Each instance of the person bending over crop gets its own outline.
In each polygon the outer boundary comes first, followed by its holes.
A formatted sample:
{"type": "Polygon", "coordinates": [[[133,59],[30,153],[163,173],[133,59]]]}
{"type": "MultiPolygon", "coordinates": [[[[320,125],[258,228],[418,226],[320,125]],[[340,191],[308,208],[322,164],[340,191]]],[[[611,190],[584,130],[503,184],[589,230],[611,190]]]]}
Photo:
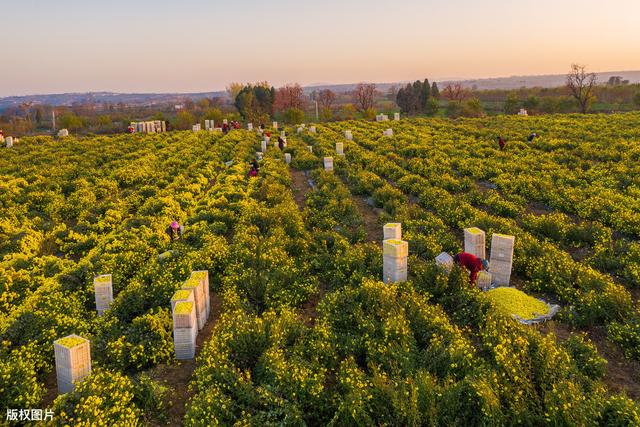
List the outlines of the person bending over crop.
{"type": "Polygon", "coordinates": [[[489,264],[487,260],[478,257],[472,254],[466,252],[462,252],[457,254],[454,258],[454,262],[458,265],[465,268],[470,271],[470,283],[473,285],[476,281],[478,273],[483,270],[488,270],[489,264]]]}
{"type": "Polygon", "coordinates": [[[278,146],[280,150],[284,150],[285,142],[284,144],[284,139],[282,137],[278,137],[278,146]]]}
{"type": "Polygon", "coordinates": [[[527,140],[529,143],[533,142],[533,141],[538,135],[534,132],[532,133],[528,136],[527,140]]]}
{"type": "Polygon", "coordinates": [[[500,136],[497,138],[500,149],[500,151],[503,151],[505,146],[505,141],[503,137],[501,136],[500,136]]]}
{"type": "Polygon", "coordinates": [[[256,177],[258,174],[258,168],[254,165],[252,165],[250,171],[248,172],[248,176],[251,177],[256,177]]]}
{"type": "Polygon", "coordinates": [[[170,225],[166,230],[166,232],[169,236],[172,241],[178,240],[181,239],[184,231],[184,226],[181,226],[177,221],[173,221],[170,225]]]}

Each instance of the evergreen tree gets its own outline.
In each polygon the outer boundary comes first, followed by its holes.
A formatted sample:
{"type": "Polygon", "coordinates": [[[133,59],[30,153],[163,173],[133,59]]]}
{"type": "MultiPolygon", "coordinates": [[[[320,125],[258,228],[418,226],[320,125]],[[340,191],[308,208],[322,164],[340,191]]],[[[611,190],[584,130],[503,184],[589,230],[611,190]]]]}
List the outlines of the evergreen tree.
{"type": "Polygon", "coordinates": [[[432,86],[427,78],[422,81],[417,80],[413,83],[408,83],[405,87],[398,89],[396,96],[396,102],[402,113],[409,114],[427,114],[432,115],[437,112],[438,106],[434,104],[435,100],[439,95],[439,91],[434,81],[432,86]]]}
{"type": "Polygon", "coordinates": [[[424,113],[427,108],[428,102],[431,95],[431,87],[429,82],[428,79],[425,79],[422,85],[421,102],[421,112],[423,112],[424,113]]]}
{"type": "Polygon", "coordinates": [[[237,94],[235,101],[235,106],[244,119],[254,122],[258,122],[269,119],[273,112],[273,104],[275,96],[275,89],[266,85],[257,85],[247,85],[237,94]]]}
{"type": "Polygon", "coordinates": [[[412,103],[411,108],[413,113],[419,113],[422,109],[422,104],[421,100],[422,96],[422,82],[418,80],[413,83],[411,90],[412,90],[412,103]]]}
{"type": "Polygon", "coordinates": [[[435,81],[434,81],[431,88],[431,96],[436,99],[439,99],[440,95],[440,93],[437,85],[435,81]]]}
{"type": "Polygon", "coordinates": [[[407,102],[407,98],[406,100],[407,95],[404,88],[400,88],[397,93],[396,98],[396,103],[399,107],[403,113],[408,113],[407,102]]]}

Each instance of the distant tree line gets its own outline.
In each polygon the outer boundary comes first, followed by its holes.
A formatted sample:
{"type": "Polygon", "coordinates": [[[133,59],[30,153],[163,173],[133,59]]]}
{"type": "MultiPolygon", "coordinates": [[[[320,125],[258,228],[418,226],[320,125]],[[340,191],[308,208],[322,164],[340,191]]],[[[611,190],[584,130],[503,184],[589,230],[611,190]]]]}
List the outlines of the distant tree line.
{"type": "Polygon", "coordinates": [[[240,120],[256,124],[267,123],[273,119],[289,124],[297,124],[317,118],[322,121],[362,119],[373,120],[378,112],[391,112],[399,110],[405,115],[414,116],[480,117],[486,114],[517,114],[520,109],[526,109],[529,114],[553,113],[629,111],[640,108],[640,84],[632,84],[618,76],[612,76],[602,84],[598,84],[595,74],[587,72],[586,66],[573,64],[564,86],[553,88],[523,88],[515,90],[479,90],[467,87],[460,83],[450,83],[440,89],[437,84],[426,79],[413,82],[399,88],[393,87],[386,93],[381,93],[373,83],[360,83],[351,91],[337,93],[329,89],[315,90],[307,94],[298,82],[277,88],[265,81],[253,83],[230,83],[227,87],[228,97],[192,99],[186,98],[176,103],[161,105],[136,105],[97,103],[91,100],[69,106],[53,106],[29,103],[23,103],[0,112],[0,128],[7,135],[53,132],[53,112],[56,116],[56,129],[66,128],[75,133],[103,133],[124,132],[129,122],[143,120],[166,120],[171,129],[189,130],[193,124],[211,120],[220,125],[223,119],[240,120]]]}

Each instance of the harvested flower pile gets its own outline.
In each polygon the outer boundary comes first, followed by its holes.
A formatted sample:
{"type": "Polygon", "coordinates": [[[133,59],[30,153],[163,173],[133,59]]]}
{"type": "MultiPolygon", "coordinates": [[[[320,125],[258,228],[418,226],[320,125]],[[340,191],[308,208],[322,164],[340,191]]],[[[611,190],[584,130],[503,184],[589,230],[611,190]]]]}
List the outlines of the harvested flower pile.
{"type": "Polygon", "coordinates": [[[498,310],[508,315],[514,315],[524,320],[529,320],[549,314],[549,306],[545,303],[532,297],[517,289],[512,287],[499,287],[489,290],[486,294],[490,300],[494,302],[498,310]]]}

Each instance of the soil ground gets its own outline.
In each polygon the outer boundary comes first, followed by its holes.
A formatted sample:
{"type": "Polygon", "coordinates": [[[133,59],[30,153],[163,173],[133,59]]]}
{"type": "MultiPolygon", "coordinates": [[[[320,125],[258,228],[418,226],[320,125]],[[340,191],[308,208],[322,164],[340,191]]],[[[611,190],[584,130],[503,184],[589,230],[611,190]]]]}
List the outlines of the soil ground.
{"type": "Polygon", "coordinates": [[[292,189],[295,201],[300,211],[303,211],[306,205],[306,197],[307,193],[312,189],[305,174],[301,171],[293,169],[290,169],[291,176],[292,180],[292,189]]]}
{"type": "Polygon", "coordinates": [[[164,383],[172,389],[170,393],[170,402],[168,410],[169,419],[167,424],[149,423],[153,426],[165,425],[170,426],[181,426],[186,410],[186,404],[191,396],[188,386],[191,381],[196,365],[197,358],[204,345],[210,338],[221,312],[222,301],[218,294],[211,292],[211,311],[204,328],[198,334],[196,341],[196,358],[192,360],[178,361],[170,365],[164,364],[159,365],[146,372],[153,379],[164,383]]]}
{"type": "Polygon", "coordinates": [[[375,242],[382,246],[383,234],[383,225],[379,224],[380,210],[369,205],[364,197],[352,195],[352,198],[356,205],[364,221],[366,236],[366,240],[369,242],[375,242]]]}

